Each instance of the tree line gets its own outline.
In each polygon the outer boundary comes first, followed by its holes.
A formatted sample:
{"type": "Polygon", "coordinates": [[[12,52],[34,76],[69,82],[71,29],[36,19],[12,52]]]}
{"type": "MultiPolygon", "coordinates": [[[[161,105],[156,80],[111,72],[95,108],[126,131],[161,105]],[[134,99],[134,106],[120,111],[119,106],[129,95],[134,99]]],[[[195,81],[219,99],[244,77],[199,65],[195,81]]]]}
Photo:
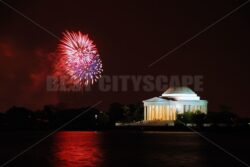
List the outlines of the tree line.
{"type": "MultiPolygon", "coordinates": [[[[47,105],[41,110],[37,111],[33,111],[23,107],[18,107],[14,106],[7,110],[6,112],[0,113],[0,130],[42,130],[55,129],[60,127],[73,119],[75,119],[62,129],[66,130],[87,130],[106,129],[113,128],[116,122],[126,123],[133,122],[137,122],[143,120],[143,106],[141,103],[125,105],[118,103],[112,103],[107,111],[102,111],[95,108],[85,107],[77,108],[73,108],[63,109],[59,107],[51,105],[47,105]]],[[[204,114],[198,110],[195,112],[186,112],[182,114],[177,115],[176,125],[183,124],[188,125],[203,126],[207,125],[216,126],[225,126],[229,127],[238,126],[248,127],[250,122],[250,118],[239,118],[236,114],[232,113],[229,107],[222,106],[219,112],[208,112],[208,114],[204,114]]]]}

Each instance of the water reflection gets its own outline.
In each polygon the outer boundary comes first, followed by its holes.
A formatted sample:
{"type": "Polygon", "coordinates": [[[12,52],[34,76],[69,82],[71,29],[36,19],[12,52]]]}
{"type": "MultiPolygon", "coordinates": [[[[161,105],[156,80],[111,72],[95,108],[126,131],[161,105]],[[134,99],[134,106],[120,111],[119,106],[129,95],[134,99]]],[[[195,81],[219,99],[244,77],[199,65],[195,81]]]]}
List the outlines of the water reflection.
{"type": "Polygon", "coordinates": [[[52,155],[51,160],[52,166],[61,167],[80,167],[78,166],[85,167],[89,167],[100,166],[102,158],[102,154],[100,149],[99,148],[100,143],[99,136],[100,135],[95,132],[60,132],[55,135],[54,136],[52,150],[52,155]]]}
{"type": "MultiPolygon", "coordinates": [[[[180,166],[191,167],[202,166],[206,167],[215,166],[224,166],[231,167],[240,166],[239,162],[204,140],[194,133],[178,132],[145,132],[139,133],[125,131],[119,132],[112,131],[112,132],[61,132],[54,135],[27,152],[13,161],[9,166],[18,167],[22,166],[47,167],[131,167],[160,167],[164,166],[173,167],[180,166]]],[[[0,139],[0,165],[4,163],[15,155],[25,147],[36,141],[38,137],[46,135],[43,133],[25,132],[2,132],[0,139]]],[[[211,139],[236,154],[244,161],[249,163],[249,154],[245,154],[250,148],[249,144],[250,134],[221,134],[207,133],[206,135],[211,139]]]]}

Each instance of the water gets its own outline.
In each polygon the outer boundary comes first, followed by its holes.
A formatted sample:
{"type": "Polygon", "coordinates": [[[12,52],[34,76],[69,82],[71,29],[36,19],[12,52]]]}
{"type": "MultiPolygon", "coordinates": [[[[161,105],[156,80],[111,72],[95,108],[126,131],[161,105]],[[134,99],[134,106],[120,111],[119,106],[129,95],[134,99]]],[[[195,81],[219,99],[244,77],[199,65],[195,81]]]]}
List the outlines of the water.
{"type": "MultiPolygon", "coordinates": [[[[190,167],[203,166],[230,166],[235,167],[240,166],[244,166],[236,160],[195,134],[190,132],[58,132],[11,162],[6,166],[29,166],[38,167],[42,166],[61,167],[139,167],[146,167],[171,166],[175,167],[186,166],[190,167]]],[[[34,132],[2,132],[0,135],[0,160],[1,164],[7,161],[48,133],[34,132]]],[[[242,160],[250,164],[249,157],[247,152],[250,148],[249,143],[250,135],[242,134],[205,134],[211,139],[228,150],[242,160]]]]}

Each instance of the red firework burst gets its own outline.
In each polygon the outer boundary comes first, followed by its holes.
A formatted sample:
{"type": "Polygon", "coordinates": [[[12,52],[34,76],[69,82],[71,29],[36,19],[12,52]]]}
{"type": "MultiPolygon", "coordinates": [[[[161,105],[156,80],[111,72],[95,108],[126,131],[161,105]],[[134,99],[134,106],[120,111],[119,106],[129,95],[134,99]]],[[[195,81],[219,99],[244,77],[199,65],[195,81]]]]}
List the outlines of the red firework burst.
{"type": "Polygon", "coordinates": [[[102,71],[103,71],[102,67],[102,63],[96,47],[92,40],[89,39],[88,35],[85,35],[80,32],[73,32],[65,31],[67,32],[63,33],[63,37],[59,45],[59,59],[58,63],[56,66],[57,75],[58,73],[61,75],[66,75],[70,78],[70,82],[78,85],[85,86],[89,84],[92,84],[98,80],[101,76],[102,71]]]}

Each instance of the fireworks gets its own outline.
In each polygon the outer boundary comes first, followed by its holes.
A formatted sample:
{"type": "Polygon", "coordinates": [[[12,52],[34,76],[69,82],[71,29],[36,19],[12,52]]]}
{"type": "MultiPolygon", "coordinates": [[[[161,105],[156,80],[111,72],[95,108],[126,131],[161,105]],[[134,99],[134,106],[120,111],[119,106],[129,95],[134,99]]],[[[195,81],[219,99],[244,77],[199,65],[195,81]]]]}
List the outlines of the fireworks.
{"type": "Polygon", "coordinates": [[[85,35],[80,32],[73,32],[65,31],[67,32],[63,33],[63,37],[59,45],[59,60],[57,66],[56,64],[56,69],[57,73],[60,73],[60,75],[66,75],[70,78],[70,82],[73,84],[78,85],[85,86],[89,84],[92,84],[98,80],[101,76],[102,71],[103,71],[102,67],[102,63],[96,47],[92,40],[90,39],[89,39],[88,35],[85,35]]]}

